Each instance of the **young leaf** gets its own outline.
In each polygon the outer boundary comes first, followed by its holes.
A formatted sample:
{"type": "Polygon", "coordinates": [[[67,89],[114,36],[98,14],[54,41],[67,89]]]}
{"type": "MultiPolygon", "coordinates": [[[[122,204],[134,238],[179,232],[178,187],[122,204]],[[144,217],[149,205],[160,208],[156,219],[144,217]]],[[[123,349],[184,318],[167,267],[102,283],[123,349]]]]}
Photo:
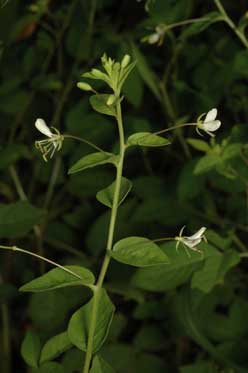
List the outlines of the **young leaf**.
{"type": "Polygon", "coordinates": [[[33,206],[29,203],[25,201],[20,201],[15,203],[9,204],[0,204],[0,237],[9,238],[15,238],[26,234],[32,229],[34,225],[39,223],[44,215],[43,211],[33,206]]]}
{"type": "Polygon", "coordinates": [[[188,138],[187,141],[192,147],[200,151],[204,152],[208,153],[211,149],[208,143],[202,140],[192,138],[188,138]]]}
{"type": "Polygon", "coordinates": [[[113,250],[108,253],[116,260],[120,262],[138,267],[144,267],[157,265],[162,264],[168,264],[169,260],[166,254],[153,242],[146,238],[142,237],[129,237],[119,241],[114,245],[113,250]]]}
{"type": "Polygon", "coordinates": [[[154,147],[158,147],[168,145],[171,143],[166,139],[160,136],[147,132],[140,132],[132,135],[128,137],[127,144],[130,146],[141,146],[154,147]]]}
{"type": "Polygon", "coordinates": [[[71,265],[72,266],[64,266],[69,270],[75,273],[77,277],[74,275],[65,271],[60,268],[55,268],[41,276],[24,285],[20,289],[20,291],[31,292],[42,292],[69,286],[86,286],[93,285],[95,280],[94,276],[91,271],[83,267],[71,265]]]}
{"type": "Polygon", "coordinates": [[[219,156],[218,155],[214,155],[210,154],[212,155],[206,155],[201,158],[197,163],[194,170],[194,174],[197,175],[205,173],[215,168],[218,164],[221,161],[219,156]]]}
{"type": "Polygon", "coordinates": [[[115,371],[107,362],[100,357],[101,356],[96,355],[93,360],[92,367],[90,371],[90,373],[114,373],[115,371]]]}
{"type": "Polygon", "coordinates": [[[115,108],[112,106],[107,104],[107,102],[109,98],[110,95],[108,94],[98,94],[96,95],[92,95],[90,98],[90,103],[93,109],[98,112],[102,114],[110,115],[111,116],[116,116],[115,108]]]}
{"type": "MultiPolygon", "coordinates": [[[[111,185],[104,189],[98,192],[96,196],[97,200],[107,207],[112,208],[114,194],[116,182],[113,182],[111,185]]],[[[119,199],[119,205],[124,201],[130,191],[132,187],[132,183],[126,178],[122,177],[121,181],[121,185],[119,199]]]]}
{"type": "Polygon", "coordinates": [[[114,164],[114,160],[116,159],[114,154],[105,152],[96,152],[85,156],[78,161],[69,169],[68,173],[71,174],[82,171],[86,169],[105,164],[110,163],[114,164]]]}
{"type": "Polygon", "coordinates": [[[41,351],[40,364],[54,359],[72,347],[72,344],[68,336],[67,332],[64,332],[57,335],[56,335],[47,341],[41,351]]]}
{"type": "Polygon", "coordinates": [[[24,360],[27,364],[33,368],[37,368],[40,354],[41,347],[40,340],[38,336],[38,335],[31,331],[28,331],[26,334],[21,346],[21,354],[24,360]]]}
{"type": "MultiPolygon", "coordinates": [[[[83,351],[86,351],[87,347],[88,335],[90,322],[92,315],[92,310],[94,299],[92,298],[89,302],[74,313],[71,318],[69,323],[68,330],[68,335],[72,343],[78,348],[83,351]]],[[[113,316],[115,308],[107,294],[106,289],[101,289],[99,293],[96,293],[93,295],[99,297],[96,321],[96,324],[93,342],[93,354],[99,350],[107,336],[109,329],[113,316]]]]}

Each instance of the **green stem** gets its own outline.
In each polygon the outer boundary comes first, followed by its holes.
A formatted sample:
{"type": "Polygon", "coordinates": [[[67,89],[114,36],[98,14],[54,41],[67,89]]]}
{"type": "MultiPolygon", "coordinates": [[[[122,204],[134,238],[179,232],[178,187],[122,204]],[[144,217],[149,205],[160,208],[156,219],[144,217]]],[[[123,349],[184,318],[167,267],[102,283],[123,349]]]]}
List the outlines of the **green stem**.
{"type": "Polygon", "coordinates": [[[98,146],[91,142],[83,138],[67,134],[63,134],[63,137],[66,138],[73,139],[84,143],[101,152],[106,152],[98,146]]]}
{"type": "Polygon", "coordinates": [[[239,30],[231,19],[228,15],[222,4],[220,0],[214,0],[214,1],[216,5],[223,17],[223,19],[235,33],[245,47],[248,49],[248,41],[243,33],[239,30]]]}
{"type": "Polygon", "coordinates": [[[89,327],[89,332],[88,339],[87,348],[83,373],[88,373],[90,368],[93,350],[93,343],[96,324],[100,290],[101,290],[103,283],[110,261],[111,257],[109,256],[108,252],[112,250],[115,227],[118,209],[120,191],[121,185],[121,181],[123,169],[123,165],[125,153],[125,144],[123,127],[121,107],[119,99],[116,107],[117,111],[116,117],[118,126],[119,134],[120,147],[119,160],[117,167],[115,187],[110,221],[108,234],[107,245],[106,250],[107,250],[100,272],[95,289],[94,295],[93,297],[92,314],[89,327]]]}
{"type": "Polygon", "coordinates": [[[14,183],[18,194],[20,198],[20,200],[25,201],[27,201],[27,197],[25,193],[22,185],[18,175],[14,166],[10,166],[9,169],[10,174],[14,183]]]}
{"type": "Polygon", "coordinates": [[[68,273],[79,279],[81,279],[81,277],[76,273],[61,265],[47,258],[24,249],[14,246],[6,246],[0,245],[0,249],[15,251],[19,252],[35,257],[52,265],[59,268],[68,273]]]}
{"type": "Polygon", "coordinates": [[[44,204],[44,209],[48,209],[49,204],[52,199],[54,188],[56,184],[57,179],[60,169],[61,164],[61,160],[58,156],[55,160],[54,166],[52,172],[47,190],[45,197],[44,204]]]}

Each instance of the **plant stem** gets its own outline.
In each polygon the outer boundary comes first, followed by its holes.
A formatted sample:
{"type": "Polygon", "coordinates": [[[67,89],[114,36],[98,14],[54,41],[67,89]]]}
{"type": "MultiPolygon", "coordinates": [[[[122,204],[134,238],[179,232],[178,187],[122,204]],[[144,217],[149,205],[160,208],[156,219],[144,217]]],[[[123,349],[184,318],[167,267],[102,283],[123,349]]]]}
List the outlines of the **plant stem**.
{"type": "Polygon", "coordinates": [[[27,201],[27,197],[24,191],[23,187],[21,183],[18,175],[14,166],[10,166],[9,169],[10,174],[15,185],[17,192],[19,196],[22,201],[27,201]]]}
{"type": "Polygon", "coordinates": [[[83,373],[88,373],[90,368],[93,350],[93,343],[96,324],[97,319],[97,315],[99,300],[100,291],[102,287],[103,283],[110,261],[111,257],[109,256],[108,252],[112,250],[115,227],[118,209],[120,191],[121,185],[121,181],[123,169],[123,165],[125,153],[125,144],[123,127],[121,107],[119,100],[116,107],[117,111],[116,117],[118,126],[119,134],[120,147],[119,160],[117,167],[115,187],[109,227],[107,243],[106,252],[94,292],[93,298],[92,313],[89,328],[89,332],[88,339],[87,348],[83,373]]]}
{"type": "Polygon", "coordinates": [[[83,138],[67,134],[63,134],[63,137],[66,138],[73,139],[84,143],[101,152],[105,152],[105,151],[93,143],[83,138]]]}
{"type": "Polygon", "coordinates": [[[81,279],[81,278],[78,274],[63,266],[47,258],[24,249],[14,246],[6,246],[0,245],[0,249],[15,251],[19,252],[35,257],[52,265],[59,268],[68,273],[79,279],[81,279]]]}
{"type": "Polygon", "coordinates": [[[216,5],[223,17],[223,19],[235,33],[245,47],[248,49],[248,41],[243,33],[239,30],[231,19],[228,15],[220,0],[214,0],[214,1],[216,5]]]}

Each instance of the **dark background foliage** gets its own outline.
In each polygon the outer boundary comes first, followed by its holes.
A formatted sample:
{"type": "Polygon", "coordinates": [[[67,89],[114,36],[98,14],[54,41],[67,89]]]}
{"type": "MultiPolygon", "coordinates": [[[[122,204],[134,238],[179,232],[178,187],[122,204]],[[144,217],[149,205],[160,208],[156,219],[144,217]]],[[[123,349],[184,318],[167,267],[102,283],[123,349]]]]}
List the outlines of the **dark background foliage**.
{"type": "MultiPolygon", "coordinates": [[[[182,248],[176,254],[174,242],[164,246],[172,260],[172,266],[139,270],[112,262],[107,277],[106,286],[117,309],[110,332],[101,354],[119,372],[168,373],[246,372],[248,368],[247,319],[248,306],[247,291],[246,237],[248,228],[247,204],[248,182],[246,145],[248,116],[247,94],[248,60],[247,48],[226,23],[219,20],[215,1],[159,0],[146,1],[82,0],[59,1],[51,0],[27,1],[9,0],[0,7],[0,111],[1,133],[0,164],[1,173],[0,188],[0,233],[2,244],[15,245],[46,256],[63,264],[83,264],[98,273],[104,252],[110,212],[95,199],[95,193],[115,180],[112,168],[99,167],[68,177],[67,170],[78,159],[92,150],[85,145],[66,140],[60,153],[46,163],[33,145],[40,135],[34,127],[36,117],[44,118],[48,125],[70,134],[83,137],[110,151],[118,148],[116,125],[112,120],[92,111],[86,94],[75,87],[82,73],[98,65],[103,52],[119,60],[126,52],[137,60],[137,66],[124,86],[125,101],[123,105],[125,135],[140,131],[157,131],[176,124],[195,121],[199,115],[216,106],[222,125],[215,139],[200,138],[190,126],[169,134],[172,145],[156,150],[136,149],[128,152],[123,174],[133,181],[132,192],[119,211],[115,240],[132,235],[146,236],[152,239],[176,235],[184,224],[188,235],[202,226],[208,226],[208,244],[203,245],[204,255],[193,252],[189,259],[182,248]],[[208,21],[175,27],[167,31],[160,46],[141,41],[159,24],[171,24],[206,15],[208,21]]],[[[52,336],[64,330],[72,313],[89,298],[90,294],[80,288],[69,288],[31,295],[19,293],[17,288],[51,267],[32,258],[4,251],[0,258],[1,345],[0,354],[1,372],[49,372],[46,368],[30,370],[20,356],[20,346],[27,330],[36,333],[42,344],[52,336]]],[[[75,349],[69,349],[56,360],[50,372],[82,372],[83,355],[75,349]]],[[[247,2],[226,0],[222,3],[234,22],[245,30],[247,19],[247,2]]]]}

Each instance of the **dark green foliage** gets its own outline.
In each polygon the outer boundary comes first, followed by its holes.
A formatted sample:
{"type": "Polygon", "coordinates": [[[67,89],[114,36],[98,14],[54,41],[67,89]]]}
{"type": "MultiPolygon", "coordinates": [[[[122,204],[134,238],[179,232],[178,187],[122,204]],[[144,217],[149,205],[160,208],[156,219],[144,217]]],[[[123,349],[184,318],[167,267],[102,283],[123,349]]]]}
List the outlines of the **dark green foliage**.
{"type": "Polygon", "coordinates": [[[0,304],[1,308],[0,345],[0,371],[4,373],[82,373],[90,322],[93,304],[94,279],[98,276],[106,247],[111,209],[113,205],[116,169],[119,159],[118,129],[115,122],[116,108],[109,78],[100,63],[104,53],[119,62],[126,53],[133,58],[118,76],[118,68],[112,72],[116,84],[122,86],[122,106],[125,136],[127,147],[119,198],[119,206],[111,262],[100,298],[100,304],[93,348],[95,355],[89,373],[244,373],[248,371],[247,317],[248,307],[247,243],[248,219],[247,204],[248,182],[248,83],[247,5],[245,1],[222,1],[227,13],[238,28],[229,27],[216,5],[219,1],[167,0],[120,1],[108,0],[35,1],[0,0],[0,171],[0,245],[17,246],[60,263],[74,274],[38,261],[30,256],[2,251],[0,257],[0,304]],[[76,142],[71,138],[64,138],[62,148],[46,165],[33,143],[45,137],[34,128],[36,118],[44,118],[48,126],[57,128],[61,134],[84,138],[85,142],[76,142]],[[195,122],[199,116],[214,107],[218,108],[218,118],[223,123],[213,139],[202,130],[203,138],[197,134],[194,126],[185,126],[169,132],[153,134],[172,126],[195,122]],[[187,237],[205,225],[207,242],[199,245],[200,252],[186,251],[182,244],[176,251],[176,243],[155,240],[178,235],[184,224],[187,237]],[[81,91],[77,86],[77,81],[92,85],[92,92],[81,91]],[[157,44],[149,44],[150,38],[159,31],[157,44]],[[23,284],[21,290],[35,293],[20,295],[17,290],[23,284]]]}

